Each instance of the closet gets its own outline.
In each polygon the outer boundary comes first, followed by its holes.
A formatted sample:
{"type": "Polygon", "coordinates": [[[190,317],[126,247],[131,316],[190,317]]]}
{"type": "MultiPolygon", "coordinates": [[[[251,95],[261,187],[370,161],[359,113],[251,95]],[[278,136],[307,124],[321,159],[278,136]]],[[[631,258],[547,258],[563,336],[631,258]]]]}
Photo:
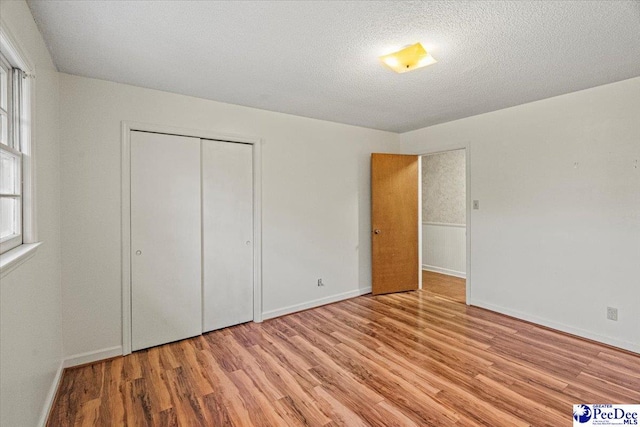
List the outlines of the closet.
{"type": "Polygon", "coordinates": [[[203,300],[205,309],[203,313],[203,331],[205,332],[253,320],[253,247],[252,243],[253,225],[253,196],[252,145],[209,140],[202,140],[202,178],[203,214],[203,300]]]}
{"type": "Polygon", "coordinates": [[[130,141],[131,183],[131,338],[133,351],[191,337],[209,331],[253,320],[253,188],[252,145],[146,132],[132,131],[130,141]]]}

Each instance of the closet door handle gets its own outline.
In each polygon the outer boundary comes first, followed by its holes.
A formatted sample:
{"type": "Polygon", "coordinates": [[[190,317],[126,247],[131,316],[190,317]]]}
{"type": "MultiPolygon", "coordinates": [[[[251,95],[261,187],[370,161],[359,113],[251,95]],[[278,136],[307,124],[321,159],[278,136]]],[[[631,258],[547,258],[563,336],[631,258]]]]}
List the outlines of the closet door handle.
{"type": "Polygon", "coordinates": [[[140,255],[142,254],[142,251],[140,250],[138,250],[134,253],[139,256],[140,255]]]}

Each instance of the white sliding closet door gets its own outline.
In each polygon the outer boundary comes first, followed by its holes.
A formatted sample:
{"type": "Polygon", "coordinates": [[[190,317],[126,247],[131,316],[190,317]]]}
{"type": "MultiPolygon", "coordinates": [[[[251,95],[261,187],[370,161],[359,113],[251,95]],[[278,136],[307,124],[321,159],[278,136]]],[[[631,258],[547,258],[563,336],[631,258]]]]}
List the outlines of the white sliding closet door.
{"type": "Polygon", "coordinates": [[[133,131],[131,135],[131,294],[132,320],[132,350],[138,350],[198,335],[202,332],[201,301],[201,210],[200,139],[133,131]]]}
{"type": "Polygon", "coordinates": [[[252,145],[209,140],[202,140],[203,216],[203,257],[204,285],[203,292],[204,302],[203,331],[205,332],[253,320],[253,194],[252,145]]]}

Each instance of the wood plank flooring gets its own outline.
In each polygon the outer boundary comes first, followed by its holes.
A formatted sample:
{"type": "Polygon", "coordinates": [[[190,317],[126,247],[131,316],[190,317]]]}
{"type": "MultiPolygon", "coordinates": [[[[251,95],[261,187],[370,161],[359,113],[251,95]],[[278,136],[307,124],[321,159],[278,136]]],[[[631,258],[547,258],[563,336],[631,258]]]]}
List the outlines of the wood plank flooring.
{"type": "Polygon", "coordinates": [[[249,323],[83,367],[66,370],[49,419],[48,426],[469,426],[571,426],[573,403],[640,403],[640,357],[436,296],[423,290],[408,293],[360,297],[257,324],[249,323]]]}
{"type": "Polygon", "coordinates": [[[422,289],[447,299],[462,303],[466,303],[466,281],[465,279],[433,272],[424,270],[422,272],[423,284],[422,289]]]}

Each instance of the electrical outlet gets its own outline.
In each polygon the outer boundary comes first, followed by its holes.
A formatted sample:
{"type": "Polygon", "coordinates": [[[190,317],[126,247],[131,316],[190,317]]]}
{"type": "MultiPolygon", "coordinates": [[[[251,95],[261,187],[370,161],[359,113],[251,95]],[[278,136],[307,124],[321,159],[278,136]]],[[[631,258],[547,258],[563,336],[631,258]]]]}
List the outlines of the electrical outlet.
{"type": "Polygon", "coordinates": [[[607,307],[607,319],[615,321],[619,320],[618,319],[618,309],[616,308],[611,307],[607,307]]]}
{"type": "Polygon", "coordinates": [[[318,278],[317,285],[317,286],[321,287],[325,285],[324,284],[321,278],[319,280],[318,278]]]}

